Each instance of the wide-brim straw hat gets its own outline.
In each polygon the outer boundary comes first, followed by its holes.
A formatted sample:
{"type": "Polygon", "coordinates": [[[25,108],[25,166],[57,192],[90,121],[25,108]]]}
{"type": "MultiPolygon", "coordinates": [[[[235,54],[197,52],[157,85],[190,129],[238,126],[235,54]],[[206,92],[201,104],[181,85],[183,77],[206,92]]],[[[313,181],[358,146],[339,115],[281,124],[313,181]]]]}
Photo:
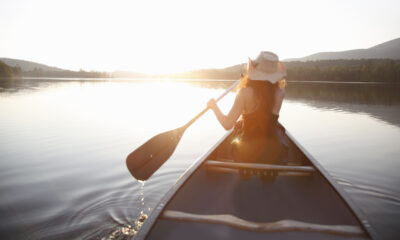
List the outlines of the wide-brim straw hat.
{"type": "Polygon", "coordinates": [[[249,61],[247,67],[247,74],[250,80],[261,81],[268,81],[274,84],[280,80],[286,77],[286,70],[282,62],[280,62],[278,56],[274,53],[266,51],[263,51],[253,60],[249,58],[249,61]]]}

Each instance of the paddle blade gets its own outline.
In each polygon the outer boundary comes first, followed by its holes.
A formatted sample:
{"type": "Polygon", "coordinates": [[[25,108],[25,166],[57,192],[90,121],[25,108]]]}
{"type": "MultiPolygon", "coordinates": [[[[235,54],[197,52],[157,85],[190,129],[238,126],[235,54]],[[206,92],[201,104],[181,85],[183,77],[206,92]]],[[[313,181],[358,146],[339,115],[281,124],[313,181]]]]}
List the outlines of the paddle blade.
{"type": "Polygon", "coordinates": [[[162,166],[164,162],[168,160],[174,151],[181,138],[183,133],[186,128],[182,127],[177,129],[176,129],[159,134],[155,136],[131,153],[128,156],[126,160],[127,167],[132,175],[138,180],[146,180],[158,169],[162,166]]]}

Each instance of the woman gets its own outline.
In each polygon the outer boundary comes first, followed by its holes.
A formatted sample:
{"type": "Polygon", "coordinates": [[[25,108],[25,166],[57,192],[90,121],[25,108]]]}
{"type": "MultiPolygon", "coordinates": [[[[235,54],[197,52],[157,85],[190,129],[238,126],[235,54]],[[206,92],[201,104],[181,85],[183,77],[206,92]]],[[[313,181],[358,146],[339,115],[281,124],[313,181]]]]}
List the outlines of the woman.
{"type": "Polygon", "coordinates": [[[257,58],[253,60],[249,59],[247,67],[247,73],[243,78],[233,106],[227,115],[224,115],[216,104],[213,98],[206,104],[212,109],[222,126],[227,130],[235,127],[234,138],[232,142],[235,160],[243,162],[259,162],[276,163],[279,159],[278,155],[285,149],[279,140],[280,130],[277,122],[284,95],[286,71],[283,65],[276,54],[264,51],[259,54],[257,58]],[[237,122],[240,116],[241,120],[237,122]]]}

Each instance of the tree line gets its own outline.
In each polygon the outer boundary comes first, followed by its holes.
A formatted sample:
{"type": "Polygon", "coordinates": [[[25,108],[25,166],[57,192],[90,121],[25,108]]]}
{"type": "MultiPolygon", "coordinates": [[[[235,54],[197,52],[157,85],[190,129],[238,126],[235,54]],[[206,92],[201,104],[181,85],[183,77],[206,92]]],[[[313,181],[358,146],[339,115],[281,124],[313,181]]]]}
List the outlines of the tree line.
{"type": "Polygon", "coordinates": [[[286,62],[285,64],[287,71],[288,80],[295,81],[331,81],[354,82],[400,82],[400,60],[384,59],[362,59],[360,60],[325,60],[301,62],[286,62]]]}
{"type": "Polygon", "coordinates": [[[21,68],[19,66],[13,67],[8,66],[8,65],[1,61],[0,62],[0,78],[11,78],[15,76],[19,77],[20,75],[21,77],[22,72],[21,68]]]}
{"type": "MultiPolygon", "coordinates": [[[[294,81],[320,81],[365,82],[400,82],[400,60],[382,59],[361,59],[359,60],[323,60],[300,62],[301,61],[283,62],[287,69],[287,80],[294,81]]],[[[234,66],[222,69],[209,69],[199,70],[182,73],[166,75],[167,77],[172,78],[208,79],[239,79],[241,74],[245,73],[245,64],[239,64],[234,66]]]]}
{"type": "Polygon", "coordinates": [[[43,69],[39,68],[34,68],[33,70],[29,71],[25,71],[23,72],[23,76],[36,77],[45,77],[74,78],[110,78],[111,74],[107,73],[107,72],[85,71],[81,69],[80,71],[60,70],[54,71],[44,71],[43,69]]]}
{"type": "Polygon", "coordinates": [[[4,78],[4,79],[8,78],[19,77],[58,77],[63,78],[61,77],[72,78],[110,78],[111,74],[106,72],[102,72],[90,71],[90,72],[82,70],[78,71],[63,70],[51,71],[45,71],[40,68],[35,68],[29,71],[24,71],[18,66],[12,67],[8,65],[1,61],[0,62],[0,78],[4,78]]]}
{"type": "MultiPolygon", "coordinates": [[[[284,63],[287,69],[287,79],[290,81],[323,81],[346,82],[396,82],[400,83],[400,60],[382,59],[362,59],[358,60],[323,60],[302,62],[298,61],[284,63]]],[[[42,77],[54,77],[85,78],[108,78],[112,77],[112,73],[91,71],[89,72],[83,70],[77,71],[62,70],[58,71],[45,71],[39,68],[36,68],[30,71],[22,71],[20,67],[11,67],[0,61],[0,77],[7,78],[15,76],[42,77]]],[[[234,66],[222,69],[205,69],[175,74],[159,75],[152,77],[160,77],[198,79],[239,79],[241,74],[245,73],[245,64],[239,64],[234,66]]]]}

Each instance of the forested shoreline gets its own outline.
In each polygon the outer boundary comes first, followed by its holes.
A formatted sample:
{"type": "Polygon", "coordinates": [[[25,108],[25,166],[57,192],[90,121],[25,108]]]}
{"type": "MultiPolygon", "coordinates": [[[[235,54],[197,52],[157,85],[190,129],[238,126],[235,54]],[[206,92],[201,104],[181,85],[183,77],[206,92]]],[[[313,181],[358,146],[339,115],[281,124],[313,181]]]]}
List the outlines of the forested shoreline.
{"type": "Polygon", "coordinates": [[[382,59],[362,59],[360,60],[325,60],[301,62],[286,62],[285,65],[287,69],[288,80],[295,81],[329,81],[352,82],[400,82],[400,60],[382,59]]]}
{"type": "Polygon", "coordinates": [[[15,67],[11,67],[4,63],[5,62],[0,61],[0,77],[3,78],[12,78],[16,76],[21,76],[22,72],[21,68],[17,66],[15,67]]]}
{"type": "MultiPolygon", "coordinates": [[[[287,69],[287,80],[292,81],[322,81],[345,82],[393,82],[400,83],[400,60],[384,59],[362,59],[358,60],[324,60],[300,62],[301,61],[284,62],[287,69]]],[[[23,71],[19,66],[11,67],[0,61],[0,77],[4,78],[21,77],[46,77],[69,78],[113,78],[114,73],[88,71],[83,70],[77,71],[62,70],[52,71],[45,71],[39,68],[28,71],[23,71]]],[[[207,69],[191,71],[182,73],[158,75],[151,75],[132,73],[127,73],[120,77],[138,77],[147,79],[156,78],[185,79],[225,79],[230,80],[235,79],[239,79],[241,74],[245,72],[245,64],[239,64],[228,68],[218,69],[207,69]]]]}
{"type": "Polygon", "coordinates": [[[88,72],[83,70],[78,71],[62,70],[46,71],[40,68],[35,68],[29,71],[24,71],[18,66],[12,67],[8,65],[1,61],[0,62],[0,78],[9,79],[16,77],[45,77],[68,78],[108,78],[112,77],[112,74],[105,72],[100,72],[92,71],[88,72]]]}
{"type": "Polygon", "coordinates": [[[106,72],[86,71],[82,70],[78,71],[63,70],[55,71],[44,71],[41,69],[36,68],[30,71],[24,71],[21,76],[28,77],[46,77],[67,78],[108,78],[112,77],[112,74],[106,72]]]}
{"type": "MultiPolygon", "coordinates": [[[[323,60],[300,62],[302,61],[283,62],[287,69],[287,80],[292,81],[323,81],[346,82],[400,82],[400,60],[382,59],[363,59],[359,60],[323,60]]],[[[212,79],[238,79],[242,73],[245,73],[245,64],[240,64],[228,68],[220,69],[209,69],[199,70],[182,73],[165,75],[171,79],[178,78],[212,79]]]]}

